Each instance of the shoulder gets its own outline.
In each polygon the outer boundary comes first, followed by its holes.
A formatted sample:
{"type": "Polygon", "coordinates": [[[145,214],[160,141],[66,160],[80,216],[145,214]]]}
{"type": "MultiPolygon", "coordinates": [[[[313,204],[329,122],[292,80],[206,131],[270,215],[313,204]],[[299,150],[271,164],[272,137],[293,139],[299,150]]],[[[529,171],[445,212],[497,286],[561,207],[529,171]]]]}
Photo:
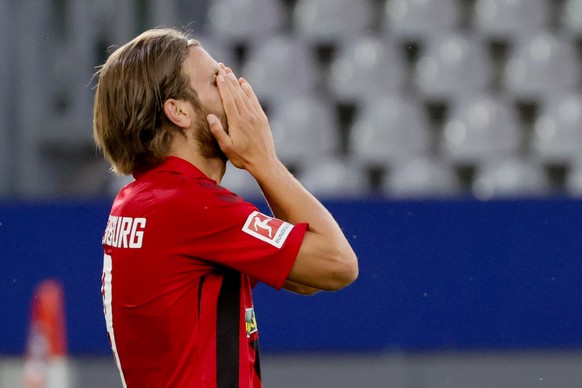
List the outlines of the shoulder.
{"type": "MultiPolygon", "coordinates": [[[[186,214],[198,213],[201,216],[215,216],[217,212],[223,212],[228,213],[239,209],[254,208],[254,205],[246,202],[239,196],[206,177],[193,177],[174,174],[170,174],[157,180],[150,188],[153,199],[157,206],[186,214]]],[[[250,212],[253,210],[247,210],[243,212],[250,212]]]]}

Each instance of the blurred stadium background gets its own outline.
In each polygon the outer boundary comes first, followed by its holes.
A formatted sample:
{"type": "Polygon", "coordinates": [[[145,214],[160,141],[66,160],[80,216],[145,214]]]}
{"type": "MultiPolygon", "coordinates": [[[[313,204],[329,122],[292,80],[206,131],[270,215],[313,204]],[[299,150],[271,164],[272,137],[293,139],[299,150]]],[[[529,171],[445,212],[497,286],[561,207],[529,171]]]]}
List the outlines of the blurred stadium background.
{"type": "MultiPolygon", "coordinates": [[[[301,298],[258,287],[256,297],[264,354],[264,380],[269,387],[582,387],[582,201],[582,0],[19,0],[0,0],[0,252],[3,269],[0,280],[0,387],[20,387],[34,286],[46,278],[58,278],[64,290],[71,387],[121,387],[107,343],[99,293],[101,266],[100,238],[112,196],[126,180],[113,176],[91,142],[93,75],[111,46],[120,45],[151,26],[178,26],[191,31],[214,57],[250,80],[268,112],[280,157],[305,185],[324,200],[340,221],[362,260],[359,282],[337,294],[301,298]]],[[[223,185],[264,207],[258,189],[246,173],[229,168],[223,185]]]]}

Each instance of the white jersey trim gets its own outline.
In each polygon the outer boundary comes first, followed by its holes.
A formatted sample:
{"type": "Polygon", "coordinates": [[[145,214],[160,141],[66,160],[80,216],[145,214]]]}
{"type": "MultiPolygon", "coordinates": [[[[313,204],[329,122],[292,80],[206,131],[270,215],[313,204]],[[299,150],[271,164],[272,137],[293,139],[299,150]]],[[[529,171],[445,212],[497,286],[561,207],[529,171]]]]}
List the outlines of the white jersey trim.
{"type": "Polygon", "coordinates": [[[103,264],[102,292],[104,312],[107,330],[111,344],[112,351],[114,356],[117,367],[119,371],[123,386],[125,388],[127,387],[117,350],[113,325],[112,300],[112,259],[110,255],[105,254],[103,264]]]}

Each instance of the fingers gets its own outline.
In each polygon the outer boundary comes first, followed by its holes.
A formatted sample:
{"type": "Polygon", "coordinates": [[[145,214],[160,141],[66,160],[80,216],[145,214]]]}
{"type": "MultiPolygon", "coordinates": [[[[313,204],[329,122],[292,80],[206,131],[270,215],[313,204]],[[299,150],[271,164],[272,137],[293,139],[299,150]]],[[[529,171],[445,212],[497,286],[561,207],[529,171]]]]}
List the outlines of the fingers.
{"type": "Polygon", "coordinates": [[[216,81],[218,89],[222,102],[227,117],[232,119],[239,117],[239,111],[235,99],[228,82],[225,71],[222,68],[216,78],[216,81]]]}
{"type": "Polygon", "coordinates": [[[245,79],[241,77],[240,82],[243,91],[248,98],[253,108],[256,112],[260,112],[261,114],[265,115],[264,111],[257,96],[256,95],[249,82],[245,79]]]}
{"type": "Polygon", "coordinates": [[[228,68],[226,68],[225,74],[225,81],[228,88],[229,92],[232,96],[235,104],[239,113],[242,113],[246,107],[244,103],[241,98],[242,93],[237,82],[236,83],[236,78],[233,72],[228,68]]]}
{"type": "Polygon", "coordinates": [[[237,79],[234,73],[231,68],[227,67],[223,63],[219,64],[220,68],[220,74],[224,80],[224,83],[227,87],[228,93],[230,93],[233,102],[237,109],[240,115],[246,111],[253,112],[257,111],[252,101],[250,101],[246,91],[243,90],[244,83],[241,82],[242,79],[237,79]]]}
{"type": "Polygon", "coordinates": [[[252,103],[248,98],[245,92],[242,87],[240,79],[237,79],[233,71],[228,66],[225,68],[229,81],[229,86],[232,86],[232,90],[235,97],[235,101],[241,114],[245,109],[250,112],[254,112],[255,110],[252,103]]]}

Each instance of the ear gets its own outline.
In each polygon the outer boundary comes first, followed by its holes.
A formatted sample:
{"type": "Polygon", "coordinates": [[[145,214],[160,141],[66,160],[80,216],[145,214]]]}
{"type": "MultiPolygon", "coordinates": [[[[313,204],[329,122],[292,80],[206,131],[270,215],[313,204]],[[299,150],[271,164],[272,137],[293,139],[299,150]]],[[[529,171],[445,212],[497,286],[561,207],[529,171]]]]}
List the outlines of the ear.
{"type": "Polygon", "coordinates": [[[169,99],[164,102],[164,112],[167,118],[173,123],[179,127],[184,129],[190,127],[193,119],[194,111],[188,102],[183,100],[169,99]]]}

